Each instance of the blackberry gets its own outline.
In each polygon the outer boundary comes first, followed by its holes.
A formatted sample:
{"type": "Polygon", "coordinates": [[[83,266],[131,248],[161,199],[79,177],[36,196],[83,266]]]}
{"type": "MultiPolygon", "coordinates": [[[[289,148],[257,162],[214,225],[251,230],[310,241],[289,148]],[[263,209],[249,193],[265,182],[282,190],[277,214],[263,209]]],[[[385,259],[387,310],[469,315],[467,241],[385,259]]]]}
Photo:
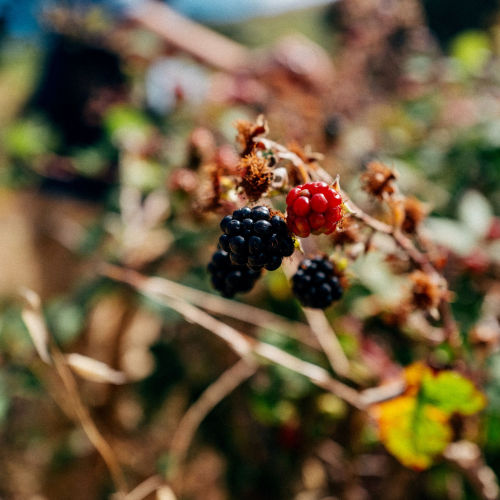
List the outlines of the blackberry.
{"type": "Polygon", "coordinates": [[[333,303],[341,298],[343,290],[338,278],[334,273],[334,269],[331,263],[325,258],[319,257],[312,259],[304,259],[292,279],[292,288],[295,295],[303,306],[321,309],[325,309],[333,303]]]}
{"type": "Polygon", "coordinates": [[[240,292],[246,292],[250,291],[261,274],[261,270],[254,270],[250,269],[245,265],[236,265],[231,262],[229,255],[226,251],[219,249],[214,253],[208,266],[208,270],[211,275],[211,281],[214,288],[222,293],[226,297],[231,297],[240,292]]]}
{"type": "Polygon", "coordinates": [[[268,270],[274,270],[280,267],[283,258],[291,255],[294,250],[294,241],[289,232],[286,222],[278,215],[272,216],[268,208],[261,206],[257,206],[252,209],[245,207],[234,211],[232,215],[225,216],[219,225],[224,233],[219,239],[219,246],[223,251],[228,253],[231,263],[235,265],[245,265],[254,270],[260,270],[264,267],[268,270]]]}

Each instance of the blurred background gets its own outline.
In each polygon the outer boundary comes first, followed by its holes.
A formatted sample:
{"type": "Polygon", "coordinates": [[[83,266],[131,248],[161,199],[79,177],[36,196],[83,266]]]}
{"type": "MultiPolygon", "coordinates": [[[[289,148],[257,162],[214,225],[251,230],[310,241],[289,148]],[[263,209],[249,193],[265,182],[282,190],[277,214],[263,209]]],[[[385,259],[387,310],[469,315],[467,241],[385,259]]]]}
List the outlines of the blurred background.
{"type": "MultiPolygon", "coordinates": [[[[500,312],[500,10],[496,0],[264,0],[232,1],[175,0],[165,3],[149,0],[0,0],[0,463],[0,499],[106,499],[115,491],[105,465],[82,431],[63,411],[68,404],[53,369],[38,358],[21,317],[20,289],[25,286],[39,293],[48,327],[62,351],[83,353],[125,373],[129,383],[117,386],[79,379],[80,395],[126,471],[130,489],[153,474],[170,475],[170,442],[180,419],[191,403],[237,358],[226,346],[171,310],[99,275],[99,264],[108,261],[210,292],[206,267],[217,241],[219,219],[235,205],[231,195],[214,203],[213,171],[235,173],[239,162],[235,121],[265,115],[273,138],[305,156],[323,153],[322,165],[333,175],[340,174],[343,186],[358,203],[370,206],[360,189],[359,175],[372,158],[384,161],[398,170],[400,188],[425,202],[430,214],[425,226],[428,237],[439,245],[454,301],[452,305],[473,364],[490,401],[487,409],[467,426],[466,434],[478,443],[491,470],[500,472],[500,368],[498,319],[500,312]]],[[[299,376],[277,366],[266,366],[217,406],[201,424],[187,457],[182,498],[204,500],[237,499],[481,499],[469,480],[444,461],[421,473],[406,469],[385,451],[369,418],[299,376]]],[[[389,318],[394,269],[375,252],[353,263],[353,282],[342,302],[327,314],[366,386],[375,385],[394,369],[427,355],[444,366],[452,359],[445,345],[428,346],[389,318]]],[[[304,320],[283,272],[269,273],[243,301],[300,322],[304,320]]],[[[323,357],[282,332],[254,327],[250,334],[325,367],[323,357]]]]}

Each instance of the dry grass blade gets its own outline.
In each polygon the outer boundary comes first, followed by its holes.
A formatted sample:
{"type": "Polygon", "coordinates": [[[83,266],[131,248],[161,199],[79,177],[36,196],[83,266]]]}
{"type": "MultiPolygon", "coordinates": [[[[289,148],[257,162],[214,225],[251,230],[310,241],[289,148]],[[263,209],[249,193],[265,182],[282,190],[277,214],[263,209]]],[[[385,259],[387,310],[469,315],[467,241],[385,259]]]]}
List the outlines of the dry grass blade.
{"type": "Polygon", "coordinates": [[[41,304],[39,296],[34,291],[27,289],[23,289],[21,294],[25,301],[25,306],[22,311],[22,318],[27,328],[39,356],[46,363],[51,364],[52,362],[49,350],[50,336],[45,323],[41,309],[41,304]]]}
{"type": "Polygon", "coordinates": [[[115,370],[108,366],[107,364],[89,357],[76,353],[71,353],[65,356],[68,366],[77,374],[84,379],[95,382],[104,383],[109,383],[119,385],[127,382],[126,376],[123,372],[115,370]]]}
{"type": "Polygon", "coordinates": [[[404,391],[406,387],[406,384],[404,380],[398,380],[376,387],[366,389],[359,394],[364,404],[367,406],[389,400],[401,395],[404,391]]]}
{"type": "Polygon", "coordinates": [[[120,495],[123,495],[127,490],[125,477],[114,452],[109,444],[102,435],[95,424],[88,410],[80,398],[76,381],[72,373],[67,364],[64,356],[57,348],[53,348],[52,353],[55,367],[64,385],[73,406],[74,411],[84,430],[88,438],[102,457],[106,464],[109,470],[114,483],[120,495]]]}
{"type": "MultiPolygon", "coordinates": [[[[199,325],[211,332],[223,340],[241,357],[246,358],[252,351],[252,344],[254,340],[242,334],[238,331],[230,326],[214,318],[200,309],[186,302],[170,297],[163,299],[163,303],[179,313],[184,317],[186,321],[199,325]]],[[[159,299],[154,295],[149,295],[154,301],[159,299]]]]}
{"type": "Polygon", "coordinates": [[[63,384],[70,406],[81,425],[89,440],[100,454],[105,462],[121,499],[127,488],[124,474],[113,450],[96,426],[80,397],[76,381],[68,365],[65,357],[52,342],[41,311],[41,302],[39,296],[31,290],[24,290],[23,295],[29,306],[23,310],[23,319],[28,328],[42,359],[46,358],[50,362],[51,360],[63,384]]]}

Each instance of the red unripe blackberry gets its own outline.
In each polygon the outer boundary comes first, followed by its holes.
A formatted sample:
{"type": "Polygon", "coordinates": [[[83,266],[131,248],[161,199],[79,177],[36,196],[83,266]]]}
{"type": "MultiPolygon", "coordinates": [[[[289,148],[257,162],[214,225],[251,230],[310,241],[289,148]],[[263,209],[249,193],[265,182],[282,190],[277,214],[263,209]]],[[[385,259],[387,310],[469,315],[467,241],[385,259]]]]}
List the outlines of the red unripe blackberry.
{"type": "Polygon", "coordinates": [[[334,273],[334,269],[331,263],[325,258],[318,257],[313,259],[304,259],[300,265],[297,271],[292,278],[292,288],[295,295],[303,306],[313,308],[324,309],[342,297],[343,290],[338,278],[334,273]]]}
{"type": "Polygon", "coordinates": [[[211,275],[211,281],[214,288],[222,293],[226,297],[232,297],[236,293],[250,291],[261,274],[261,270],[251,270],[245,265],[235,265],[232,263],[228,253],[219,249],[214,253],[208,266],[208,270],[211,275]]]}
{"type": "Polygon", "coordinates": [[[287,210],[287,223],[291,232],[301,237],[307,237],[311,232],[314,234],[330,234],[335,230],[337,223],[342,219],[342,196],[332,187],[323,182],[313,182],[304,184],[291,189],[286,198],[287,210]]]}
{"type": "Polygon", "coordinates": [[[234,211],[232,215],[225,216],[221,221],[220,226],[224,233],[219,239],[219,245],[221,249],[228,253],[230,261],[235,265],[246,265],[251,269],[258,270],[265,268],[269,270],[274,270],[280,267],[283,258],[291,255],[294,250],[294,241],[289,232],[286,222],[278,215],[272,216],[268,208],[261,205],[253,208],[245,207],[234,211]]]}

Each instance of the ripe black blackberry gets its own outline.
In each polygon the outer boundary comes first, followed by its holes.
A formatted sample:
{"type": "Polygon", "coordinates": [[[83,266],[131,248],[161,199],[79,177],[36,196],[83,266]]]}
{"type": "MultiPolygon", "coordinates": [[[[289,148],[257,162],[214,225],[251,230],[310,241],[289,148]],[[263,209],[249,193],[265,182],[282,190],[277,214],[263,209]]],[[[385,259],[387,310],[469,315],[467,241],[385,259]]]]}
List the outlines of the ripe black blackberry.
{"type": "Polygon", "coordinates": [[[245,207],[234,211],[232,215],[225,216],[222,220],[220,226],[224,233],[219,239],[219,246],[226,252],[234,265],[246,265],[253,270],[259,270],[263,268],[274,270],[280,267],[283,257],[290,256],[294,250],[294,242],[288,230],[286,222],[278,215],[271,216],[269,209],[263,206],[258,206],[253,208],[245,207]]]}
{"type": "Polygon", "coordinates": [[[243,265],[236,265],[232,264],[228,253],[219,249],[213,255],[211,261],[208,265],[208,270],[211,275],[211,281],[214,288],[222,293],[226,297],[231,297],[240,292],[246,292],[250,291],[261,274],[261,270],[252,270],[243,265]]]}
{"type": "Polygon", "coordinates": [[[338,278],[334,273],[334,269],[331,263],[325,258],[319,257],[312,259],[304,259],[292,279],[292,288],[295,295],[303,306],[314,308],[325,309],[335,301],[339,300],[342,296],[343,290],[338,278]]]}

